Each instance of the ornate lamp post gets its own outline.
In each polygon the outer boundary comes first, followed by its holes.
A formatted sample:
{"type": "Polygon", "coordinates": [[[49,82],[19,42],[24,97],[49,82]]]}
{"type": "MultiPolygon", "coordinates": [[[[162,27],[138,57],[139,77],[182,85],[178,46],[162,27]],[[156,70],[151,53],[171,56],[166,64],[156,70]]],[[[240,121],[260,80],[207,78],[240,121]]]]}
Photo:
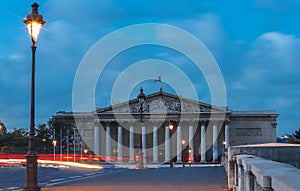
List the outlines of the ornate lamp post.
{"type": "MultiPolygon", "coordinates": [[[[141,86],[140,91],[140,92],[137,97],[139,101],[140,105],[140,119],[141,125],[143,122],[142,118],[143,110],[143,105],[145,101],[146,97],[144,93],[143,94],[143,89],[141,86]]],[[[140,135],[140,145],[141,153],[140,153],[141,155],[139,163],[139,168],[141,168],[139,169],[144,168],[143,159],[143,153],[142,138],[142,132],[140,135]]],[[[142,125],[141,126],[142,129],[142,125]]]]}
{"type": "Polygon", "coordinates": [[[25,156],[26,160],[26,183],[24,187],[24,191],[39,191],[40,189],[37,183],[37,160],[38,156],[36,152],[35,143],[35,131],[34,127],[35,119],[34,113],[35,105],[35,60],[36,44],[38,35],[45,22],[43,19],[43,16],[38,13],[38,9],[39,5],[36,3],[31,4],[32,12],[26,16],[24,22],[28,29],[28,31],[31,37],[32,43],[31,49],[32,51],[32,63],[31,86],[31,98],[30,121],[30,125],[29,140],[28,151],[25,156]]]}

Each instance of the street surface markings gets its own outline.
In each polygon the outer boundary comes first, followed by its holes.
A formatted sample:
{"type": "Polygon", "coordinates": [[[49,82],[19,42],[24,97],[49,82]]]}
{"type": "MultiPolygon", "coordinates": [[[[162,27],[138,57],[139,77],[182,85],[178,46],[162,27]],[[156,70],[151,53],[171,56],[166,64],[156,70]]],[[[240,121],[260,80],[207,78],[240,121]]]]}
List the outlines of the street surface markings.
{"type": "MultiPolygon", "coordinates": [[[[65,178],[60,178],[47,181],[49,182],[38,183],[39,186],[42,187],[47,187],[52,186],[63,183],[74,181],[80,179],[88,178],[91,177],[96,176],[100,176],[117,173],[120,172],[127,170],[125,169],[107,169],[109,170],[104,170],[94,173],[89,173],[81,175],[73,176],[65,178]]],[[[10,188],[0,189],[0,191],[18,191],[23,189],[20,187],[8,187],[10,188]]]]}
{"type": "Polygon", "coordinates": [[[58,178],[60,179],[55,179],[48,181],[51,182],[59,182],[67,179],[65,178],[58,178]]]}
{"type": "Polygon", "coordinates": [[[12,190],[21,189],[19,187],[9,187],[8,190],[12,190]]]}
{"type": "MultiPolygon", "coordinates": [[[[64,183],[70,182],[73,181],[80,179],[91,178],[89,177],[97,176],[101,176],[105,175],[112,174],[124,171],[126,171],[126,169],[119,169],[115,170],[109,169],[110,170],[106,170],[100,171],[96,173],[88,173],[81,176],[74,176],[66,178],[57,179],[51,180],[49,182],[42,184],[43,186],[41,187],[49,187],[64,183]]],[[[39,185],[41,185],[40,183],[39,185]]]]}
{"type": "Polygon", "coordinates": [[[76,175],[78,176],[72,176],[68,178],[70,179],[74,179],[83,177],[80,175],[76,175]]]}

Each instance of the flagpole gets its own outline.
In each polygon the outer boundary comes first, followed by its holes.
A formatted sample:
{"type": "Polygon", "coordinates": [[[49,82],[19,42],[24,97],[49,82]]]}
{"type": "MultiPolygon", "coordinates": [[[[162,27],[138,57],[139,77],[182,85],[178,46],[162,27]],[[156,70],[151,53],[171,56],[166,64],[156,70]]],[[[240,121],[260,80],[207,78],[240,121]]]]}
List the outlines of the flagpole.
{"type": "Polygon", "coordinates": [[[160,73],[160,92],[162,89],[162,78],[160,73]]]}
{"type": "Polygon", "coordinates": [[[53,131],[53,139],[52,144],[53,142],[53,147],[54,151],[53,149],[54,154],[53,156],[54,162],[56,158],[55,155],[55,146],[56,148],[55,139],[55,128],[53,131]]]}
{"type": "Polygon", "coordinates": [[[69,128],[67,131],[67,161],[69,161],[69,128]]]}
{"type": "Polygon", "coordinates": [[[73,142],[73,159],[75,163],[75,151],[76,147],[75,136],[75,127],[74,129],[73,142]]]}
{"type": "Polygon", "coordinates": [[[60,161],[62,161],[62,129],[60,129],[60,161]]]}
{"type": "Polygon", "coordinates": [[[81,164],[82,162],[82,139],[83,133],[83,129],[81,129],[80,140],[80,148],[81,160],[81,164]]]}
{"type": "Polygon", "coordinates": [[[160,83],[159,86],[159,91],[162,91],[162,79],[161,74],[160,74],[157,79],[154,80],[154,83],[159,82],[160,83]]]}

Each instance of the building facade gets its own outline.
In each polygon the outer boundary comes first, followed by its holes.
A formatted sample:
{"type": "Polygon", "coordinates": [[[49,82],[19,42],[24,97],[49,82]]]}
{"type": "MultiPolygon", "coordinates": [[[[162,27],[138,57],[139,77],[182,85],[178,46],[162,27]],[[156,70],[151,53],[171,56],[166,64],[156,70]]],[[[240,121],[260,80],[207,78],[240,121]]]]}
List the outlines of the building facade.
{"type": "Polygon", "coordinates": [[[143,159],[149,163],[162,163],[169,162],[171,158],[178,163],[182,162],[186,160],[186,148],[190,148],[193,162],[198,162],[202,163],[211,162],[218,162],[223,152],[230,146],[261,143],[276,142],[276,127],[278,114],[271,110],[265,111],[234,111],[230,110],[226,107],[219,107],[174,95],[161,91],[147,95],[141,111],[141,105],[138,99],[134,99],[123,103],[117,104],[104,108],[100,108],[92,112],[59,112],[51,119],[56,122],[69,124],[73,128],[77,128],[81,135],[85,143],[95,154],[100,156],[105,160],[109,162],[130,163],[134,162],[135,153],[143,153],[143,159]],[[171,131],[170,124],[174,127],[171,131]]]}

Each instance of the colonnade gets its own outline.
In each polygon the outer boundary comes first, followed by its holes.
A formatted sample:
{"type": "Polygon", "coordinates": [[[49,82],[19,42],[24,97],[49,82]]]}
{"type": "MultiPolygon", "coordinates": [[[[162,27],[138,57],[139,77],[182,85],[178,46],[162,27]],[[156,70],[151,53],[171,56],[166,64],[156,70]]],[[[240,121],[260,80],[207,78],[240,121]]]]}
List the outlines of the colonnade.
{"type": "MultiPolygon", "coordinates": [[[[164,162],[169,162],[172,156],[176,156],[178,163],[182,162],[182,155],[183,145],[182,143],[183,131],[188,131],[188,143],[187,143],[190,148],[195,148],[191,154],[193,159],[195,153],[199,151],[200,160],[201,164],[207,162],[207,151],[211,144],[212,152],[212,161],[217,163],[219,154],[220,154],[220,144],[218,139],[220,131],[225,133],[221,136],[224,137],[224,148],[227,149],[229,145],[230,141],[230,130],[229,121],[212,121],[212,123],[208,123],[207,121],[202,121],[199,123],[181,123],[177,124],[175,133],[172,139],[171,136],[170,138],[171,133],[167,122],[163,123],[165,127],[164,140],[164,162]],[[197,140],[200,142],[199,149],[194,147],[195,137],[196,128],[200,128],[198,132],[200,131],[200,140],[197,140]],[[207,146],[208,128],[212,128],[212,142],[207,146]],[[176,144],[171,140],[176,138],[176,144]],[[171,152],[176,149],[176,154],[171,152]],[[223,132],[220,128],[224,128],[223,132]]],[[[129,151],[128,155],[130,163],[134,161],[135,149],[134,141],[136,135],[134,131],[134,127],[138,124],[141,128],[141,141],[143,157],[146,158],[147,156],[147,141],[152,142],[152,156],[150,156],[152,160],[150,160],[148,156],[149,163],[158,163],[159,161],[159,140],[157,140],[163,136],[158,136],[159,129],[158,122],[153,122],[151,127],[145,126],[145,123],[130,123],[128,130],[129,130],[129,151]],[[153,140],[147,140],[146,133],[146,128],[151,128],[153,135],[153,140]]],[[[126,162],[123,159],[123,127],[117,123],[117,160],[120,162],[126,162]]],[[[111,150],[112,152],[111,133],[112,123],[106,122],[105,126],[106,132],[105,139],[105,153],[107,157],[112,155],[111,150]]],[[[100,143],[99,139],[100,139],[99,123],[95,123],[94,132],[94,149],[95,153],[100,153],[100,143]]]]}

